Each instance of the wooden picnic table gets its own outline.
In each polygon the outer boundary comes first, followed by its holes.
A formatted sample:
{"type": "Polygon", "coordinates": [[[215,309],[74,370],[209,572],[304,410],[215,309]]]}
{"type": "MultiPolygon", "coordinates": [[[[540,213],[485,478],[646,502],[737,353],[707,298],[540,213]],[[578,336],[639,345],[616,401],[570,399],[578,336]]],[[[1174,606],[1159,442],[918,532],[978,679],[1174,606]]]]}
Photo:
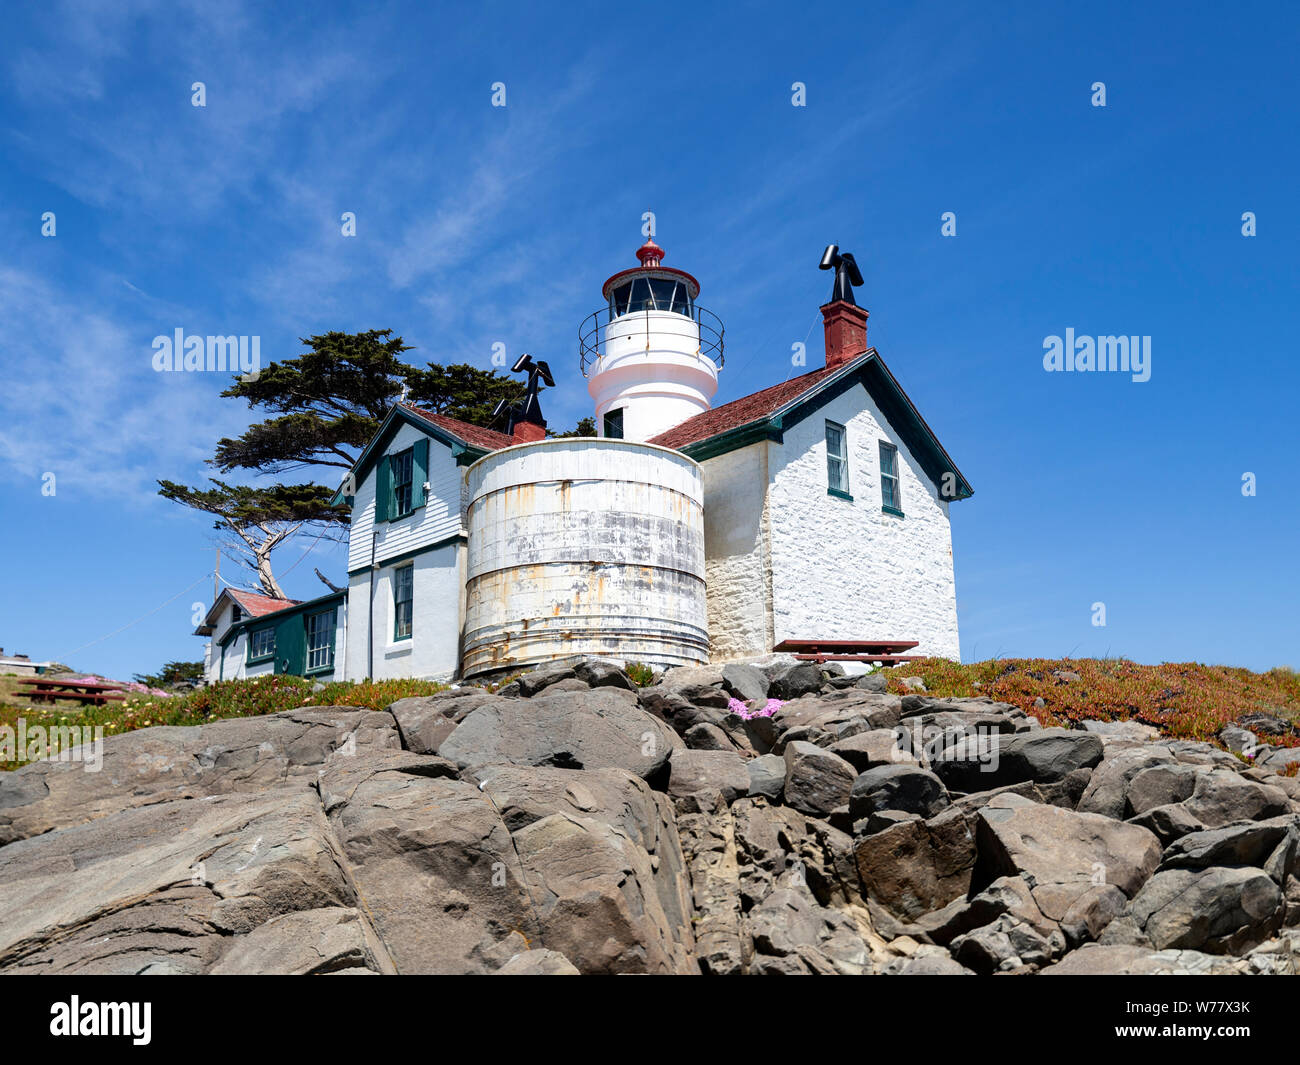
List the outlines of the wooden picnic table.
{"type": "Polygon", "coordinates": [[[918,640],[806,640],[788,639],[775,646],[774,650],[794,653],[794,658],[819,662],[848,660],[891,665],[918,660],[925,656],[900,653],[918,646],[918,640]]]}
{"type": "Polygon", "coordinates": [[[109,701],[121,701],[126,697],[121,693],[123,685],[114,683],[73,680],[59,680],[42,676],[33,678],[20,678],[18,683],[32,687],[28,695],[32,702],[55,702],[61,699],[72,699],[98,706],[104,705],[109,701]]]}

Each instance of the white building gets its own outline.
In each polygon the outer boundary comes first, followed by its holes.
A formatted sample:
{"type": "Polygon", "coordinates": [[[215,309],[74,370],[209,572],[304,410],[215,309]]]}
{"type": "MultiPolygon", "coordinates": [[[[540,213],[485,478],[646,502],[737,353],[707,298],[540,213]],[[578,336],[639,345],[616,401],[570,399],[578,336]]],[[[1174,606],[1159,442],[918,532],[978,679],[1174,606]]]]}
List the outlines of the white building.
{"type": "Polygon", "coordinates": [[[345,481],[352,507],[347,591],[305,604],[266,600],[258,616],[232,592],[217,601],[199,632],[214,637],[208,677],[279,671],[357,678],[475,676],[585,651],[660,665],[732,659],[765,653],[789,641],[916,642],[913,654],[960,658],[949,507],[972,490],[875,349],[866,344],[867,313],[854,302],[852,256],[839,257],[834,298],[824,306],[826,365],[716,408],[711,406],[723,360],[722,323],[696,303],[701,286],[690,274],[662,266],[663,250],[650,240],[637,253],[640,265],[613,275],[601,289],[607,304],[580,327],[580,360],[595,407],[599,439],[549,440],[534,396],[500,433],[401,403],[393,407],[345,481]]]}

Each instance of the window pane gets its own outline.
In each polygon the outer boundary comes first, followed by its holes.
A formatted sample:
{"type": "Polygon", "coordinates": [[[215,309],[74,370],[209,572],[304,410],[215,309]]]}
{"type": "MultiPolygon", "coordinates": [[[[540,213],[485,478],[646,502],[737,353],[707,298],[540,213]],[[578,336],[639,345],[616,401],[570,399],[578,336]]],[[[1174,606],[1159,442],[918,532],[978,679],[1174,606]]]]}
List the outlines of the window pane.
{"type": "Polygon", "coordinates": [[[647,278],[638,278],[632,281],[629,308],[632,312],[644,310],[651,306],[651,295],[647,278]]]}
{"type": "Polygon", "coordinates": [[[849,488],[846,447],[846,437],[844,427],[828,420],[825,425],[828,475],[828,488],[848,494],[849,488]]]}
{"type": "Polygon", "coordinates": [[[395,571],[394,594],[394,638],[408,638],[412,633],[413,575],[413,566],[406,566],[395,571]]]}
{"type": "Polygon", "coordinates": [[[413,452],[409,449],[392,456],[392,470],[394,509],[395,516],[403,515],[411,511],[413,463],[413,452]]]}
{"type": "Polygon", "coordinates": [[[894,446],[882,441],[879,445],[882,493],[882,504],[896,510],[902,510],[900,486],[898,477],[897,450],[894,446]]]}
{"type": "Polygon", "coordinates": [[[256,658],[271,656],[274,652],[274,638],[275,634],[273,629],[264,629],[253,633],[252,638],[251,657],[256,658]]]}
{"type": "Polygon", "coordinates": [[[663,310],[670,310],[672,306],[673,294],[677,282],[665,279],[650,279],[650,285],[656,309],[663,310]]]}
{"type": "Polygon", "coordinates": [[[604,437],[614,439],[622,439],[624,431],[623,422],[623,409],[619,408],[607,413],[604,417],[604,437]]]}
{"type": "Polygon", "coordinates": [[[331,611],[310,615],[307,620],[308,669],[326,668],[332,664],[332,646],[335,612],[331,611]]]}

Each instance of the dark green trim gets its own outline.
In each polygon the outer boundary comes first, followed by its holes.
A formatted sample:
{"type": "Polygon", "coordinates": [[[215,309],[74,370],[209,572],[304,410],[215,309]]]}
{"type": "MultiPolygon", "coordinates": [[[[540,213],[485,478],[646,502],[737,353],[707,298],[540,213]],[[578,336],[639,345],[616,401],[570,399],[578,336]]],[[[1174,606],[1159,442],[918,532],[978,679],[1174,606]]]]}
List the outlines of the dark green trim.
{"type": "Polygon", "coordinates": [[[882,505],[882,512],[896,516],[900,518],[906,517],[903,511],[887,505],[882,505]]]}
{"type": "Polygon", "coordinates": [[[423,501],[416,503],[417,491],[415,445],[392,453],[385,456],[387,467],[390,471],[388,484],[389,496],[386,512],[386,521],[393,522],[407,518],[423,505],[423,501]],[[410,507],[400,512],[397,509],[397,484],[392,475],[394,461],[409,453],[411,458],[410,507]]]}
{"type": "MultiPolygon", "coordinates": [[[[385,417],[375,435],[363,451],[350,471],[354,485],[359,486],[376,462],[382,457],[388,442],[403,423],[411,425],[430,438],[449,448],[458,466],[468,465],[487,454],[486,450],[469,445],[432,423],[425,421],[404,407],[395,404],[385,417]]],[[[330,500],[335,505],[345,501],[341,486],[330,500]]]]}
{"type": "Polygon", "coordinates": [[[375,462],[375,478],[373,524],[387,522],[392,515],[393,503],[392,456],[385,454],[375,462]]]}
{"type": "Polygon", "coordinates": [[[761,441],[784,442],[780,418],[775,419],[766,419],[735,428],[717,436],[692,444],[683,446],[680,450],[689,457],[699,462],[742,448],[761,441]]]}
{"type": "Polygon", "coordinates": [[[970,497],[974,492],[874,348],[844,367],[843,372],[832,375],[765,418],[680,448],[683,453],[700,462],[765,439],[781,443],[783,432],[816,412],[826,403],[859,385],[865,388],[872,400],[935,486],[941,500],[949,502],[970,497]],[[943,492],[943,474],[951,474],[957,489],[952,495],[943,492]]]}
{"type": "Polygon", "coordinates": [[[254,657],[252,652],[254,636],[263,632],[270,631],[274,637],[275,625],[250,626],[246,634],[246,665],[253,665],[273,660],[275,656],[274,638],[272,644],[272,650],[268,653],[254,657]]]}
{"type": "Polygon", "coordinates": [[[302,619],[304,652],[302,676],[311,676],[334,671],[336,663],[336,651],[337,633],[339,620],[337,606],[304,614],[302,619]],[[329,660],[326,665],[310,668],[306,666],[310,658],[311,648],[308,639],[309,633],[308,622],[311,618],[330,615],[332,619],[329,628],[329,660]]]}
{"type": "MultiPolygon", "coordinates": [[[[396,565],[430,551],[436,550],[454,543],[467,543],[467,537],[463,534],[454,534],[431,544],[410,550],[391,557],[377,559],[376,565],[382,568],[396,565]]],[[[348,576],[352,577],[370,570],[372,566],[368,564],[348,572],[348,576]]]]}
{"type": "Polygon", "coordinates": [[[852,502],[854,497],[849,493],[837,489],[828,487],[827,494],[834,497],[843,499],[852,502]]]}

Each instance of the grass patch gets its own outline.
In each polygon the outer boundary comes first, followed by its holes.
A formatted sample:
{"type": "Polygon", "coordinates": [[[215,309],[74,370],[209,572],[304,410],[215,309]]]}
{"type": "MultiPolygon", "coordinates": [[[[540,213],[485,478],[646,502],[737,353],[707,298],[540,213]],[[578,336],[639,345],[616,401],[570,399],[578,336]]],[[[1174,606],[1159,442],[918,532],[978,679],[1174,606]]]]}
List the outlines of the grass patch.
{"type": "MultiPolygon", "coordinates": [[[[1296,724],[1300,719],[1300,672],[1282,667],[1259,674],[1242,668],[1185,663],[1143,665],[1119,658],[1098,659],[996,659],[962,665],[942,659],[925,659],[888,670],[889,690],[899,695],[910,692],[900,681],[907,676],[921,676],[930,695],[941,697],[984,696],[1021,707],[1047,727],[1079,727],[1084,720],[1132,720],[1158,727],[1173,738],[1212,742],[1221,728],[1250,712],[1265,712],[1296,724]],[[1062,680],[1055,672],[1077,673],[1079,680],[1062,680]],[[1040,708],[1034,702],[1041,697],[1045,705],[1040,708]]],[[[1260,741],[1279,746],[1300,746],[1300,736],[1273,737],[1260,735],[1260,741]]]]}
{"type": "MultiPolygon", "coordinates": [[[[16,729],[19,716],[24,719],[29,727],[67,725],[103,727],[105,738],[143,728],[161,725],[192,726],[229,718],[260,716],[307,706],[344,706],[380,710],[400,698],[429,695],[446,689],[447,685],[412,679],[326,683],[321,691],[313,691],[313,680],[287,675],[268,676],[221,682],[188,694],[169,697],[129,694],[124,701],[100,707],[25,705],[10,700],[0,703],[0,725],[16,729]]],[[[13,770],[26,763],[25,757],[10,761],[0,761],[0,770],[13,770]]]]}

